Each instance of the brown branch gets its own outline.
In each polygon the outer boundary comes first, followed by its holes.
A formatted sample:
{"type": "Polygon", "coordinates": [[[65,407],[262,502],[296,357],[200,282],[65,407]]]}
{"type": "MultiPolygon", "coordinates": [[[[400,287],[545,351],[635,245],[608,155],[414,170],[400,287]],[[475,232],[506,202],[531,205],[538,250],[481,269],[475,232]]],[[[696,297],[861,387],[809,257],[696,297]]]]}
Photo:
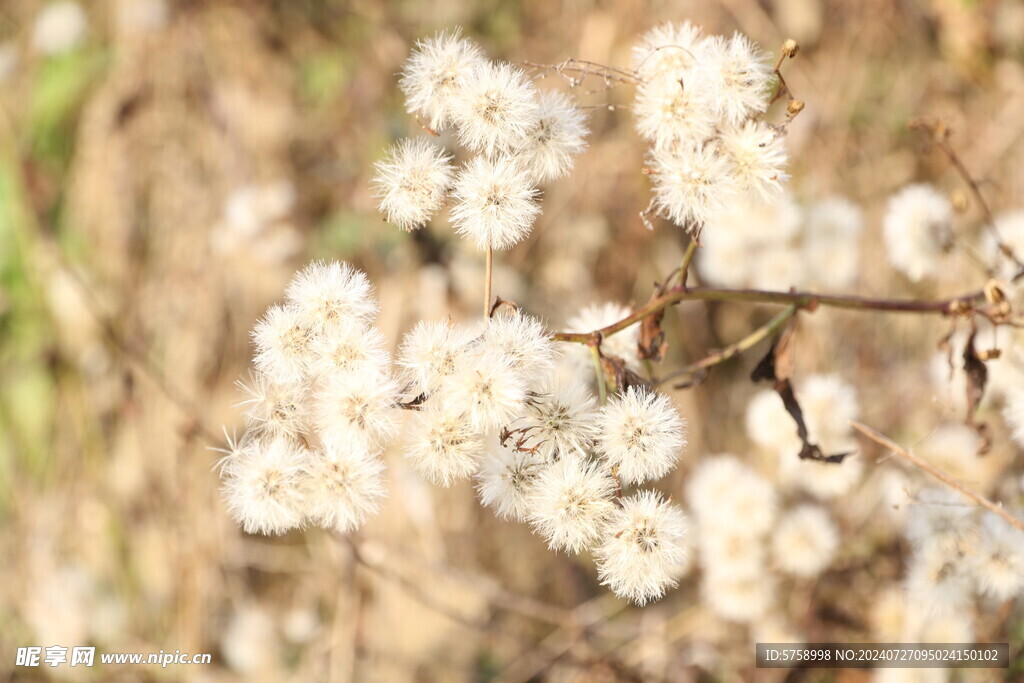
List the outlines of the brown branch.
{"type": "Polygon", "coordinates": [[[928,463],[875,430],[855,421],[849,421],[850,425],[865,436],[888,449],[974,501],[1000,517],[1019,530],[1024,531],[1024,522],[1007,513],[1004,508],[969,488],[948,474],[928,463]]]}

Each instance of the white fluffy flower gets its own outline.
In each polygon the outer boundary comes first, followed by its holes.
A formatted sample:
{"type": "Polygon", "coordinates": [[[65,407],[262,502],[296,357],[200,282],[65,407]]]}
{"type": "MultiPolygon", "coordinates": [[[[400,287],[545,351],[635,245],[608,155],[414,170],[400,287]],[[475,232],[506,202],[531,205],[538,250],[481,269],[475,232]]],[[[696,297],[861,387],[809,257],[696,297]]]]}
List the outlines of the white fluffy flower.
{"type": "Polygon", "coordinates": [[[632,66],[636,73],[646,79],[663,75],[677,75],[694,66],[702,39],[700,27],[688,21],[680,23],[667,22],[650,29],[632,49],[632,66]]]}
{"type": "Polygon", "coordinates": [[[605,531],[608,522],[616,508],[612,498],[615,490],[615,484],[611,477],[595,464],[575,455],[566,455],[543,471],[537,478],[533,486],[529,504],[530,512],[530,521],[536,531],[546,539],[550,548],[575,553],[591,547],[605,531]]]}
{"type": "Polygon", "coordinates": [[[738,526],[726,527],[706,518],[698,521],[698,545],[701,564],[707,573],[714,574],[718,577],[752,577],[766,573],[767,562],[765,544],[762,538],[750,534],[742,525],[742,521],[737,521],[738,526]]]}
{"type": "Polygon", "coordinates": [[[638,484],[648,480],[660,478],[669,472],[677,462],[685,445],[684,422],[670,399],[663,394],[631,386],[622,394],[609,401],[602,411],[598,424],[597,447],[610,466],[617,469],[618,476],[625,484],[638,484]]]}
{"type": "Polygon", "coordinates": [[[975,552],[969,559],[969,569],[980,591],[999,601],[1008,600],[1024,592],[1024,533],[993,513],[986,511],[981,522],[980,542],[975,552]]]}
{"type": "Polygon", "coordinates": [[[702,226],[725,208],[727,201],[735,195],[736,188],[729,160],[721,154],[717,145],[708,143],[701,145],[684,145],[670,152],[658,153],[651,157],[653,176],[655,205],[677,225],[689,229],[702,226]]]}
{"type": "Polygon", "coordinates": [[[384,466],[379,458],[359,450],[339,450],[328,444],[322,453],[313,453],[309,459],[308,472],[305,488],[305,515],[308,520],[321,527],[347,533],[360,527],[369,516],[376,514],[386,493],[383,477],[384,466]]]}
{"type": "Polygon", "coordinates": [[[377,450],[396,432],[398,417],[396,405],[398,393],[398,386],[386,375],[379,376],[357,383],[351,382],[345,377],[333,377],[325,383],[315,397],[315,420],[323,440],[339,448],[377,450]]]}
{"type": "Polygon", "coordinates": [[[384,159],[376,163],[375,194],[379,201],[379,210],[385,214],[387,220],[408,231],[424,226],[442,206],[453,180],[454,173],[449,155],[425,138],[404,138],[391,148],[384,159]]]}
{"type": "Polygon", "coordinates": [[[224,464],[224,494],[229,512],[247,533],[279,534],[302,524],[303,502],[302,487],[308,455],[305,449],[286,438],[275,438],[267,441],[255,440],[243,446],[230,456],[224,464]]]}
{"type": "Polygon", "coordinates": [[[439,400],[435,399],[427,402],[415,416],[407,432],[405,454],[416,469],[433,483],[445,486],[474,475],[485,452],[485,447],[482,434],[473,428],[461,412],[439,400]]]}
{"type": "Polygon", "coordinates": [[[549,465],[543,463],[531,453],[518,451],[498,445],[486,457],[476,476],[476,487],[483,505],[493,508],[496,515],[503,519],[510,519],[516,521],[527,521],[531,508],[531,497],[534,485],[538,477],[549,465]]]}
{"type": "Polygon", "coordinates": [[[702,532],[716,533],[720,530],[742,532],[755,537],[766,532],[774,523],[777,506],[776,494],[772,485],[754,470],[732,455],[726,454],[711,457],[701,461],[687,485],[686,492],[691,507],[701,526],[702,532]]]}
{"type": "Polygon", "coordinates": [[[540,210],[537,200],[537,191],[529,175],[513,161],[506,158],[489,159],[484,157],[476,157],[468,162],[459,174],[453,192],[455,202],[451,212],[451,219],[458,233],[471,240],[481,249],[509,249],[527,236],[540,210]]]}
{"type": "Polygon", "coordinates": [[[286,291],[286,297],[299,313],[304,323],[317,332],[334,326],[368,322],[376,315],[377,305],[371,296],[372,287],[364,274],[345,263],[314,261],[294,276],[286,291]]]}
{"type": "Polygon", "coordinates": [[[940,545],[930,544],[916,549],[909,562],[905,581],[909,599],[912,604],[921,605],[925,611],[931,614],[942,614],[964,609],[969,604],[971,587],[963,558],[940,545]]]}
{"type": "Polygon", "coordinates": [[[816,203],[809,209],[804,236],[804,262],[809,270],[812,281],[818,286],[835,290],[849,288],[855,283],[859,267],[859,240],[863,224],[862,213],[858,207],[845,198],[833,196],[816,203]]]}
{"type": "Polygon", "coordinates": [[[527,141],[531,131],[536,127],[540,111],[535,87],[522,70],[507,63],[481,62],[475,65],[456,93],[452,111],[452,118],[457,127],[458,138],[461,144],[471,151],[483,153],[488,156],[517,149],[527,141]]]}
{"type": "Polygon", "coordinates": [[[705,603],[718,615],[728,620],[743,623],[752,622],[764,616],[772,606],[773,599],[776,594],[776,582],[771,574],[756,576],[723,575],[709,572],[704,577],[701,588],[705,603]]]}
{"type": "Polygon", "coordinates": [[[780,518],[771,536],[773,556],[776,566],[786,573],[801,577],[810,577],[821,573],[831,561],[838,546],[838,531],[835,524],[823,508],[813,505],[802,505],[788,512],[780,518]]]}
{"type": "Polygon", "coordinates": [[[766,202],[781,193],[783,182],[789,178],[784,169],[788,159],[782,135],[765,123],[748,120],[741,125],[727,127],[722,131],[721,140],[722,150],[732,164],[732,172],[738,186],[738,191],[749,193],[766,202]]]}
{"type": "Polygon", "coordinates": [[[554,359],[556,352],[553,342],[538,319],[517,311],[512,313],[502,312],[486,320],[479,348],[486,354],[492,354],[505,360],[511,369],[528,381],[540,379],[549,375],[554,365],[554,359]]]}
{"type": "Polygon", "coordinates": [[[461,367],[445,381],[442,387],[445,399],[452,408],[464,412],[467,420],[473,429],[483,432],[507,425],[522,413],[527,395],[527,387],[523,380],[503,359],[492,354],[473,354],[460,363],[461,367]]]}
{"type": "Polygon", "coordinates": [[[256,351],[254,362],[258,370],[274,382],[284,384],[300,382],[307,377],[312,357],[311,347],[314,337],[314,330],[309,326],[306,316],[295,306],[276,305],[269,308],[253,329],[252,335],[256,351]]]}
{"type": "Polygon", "coordinates": [[[567,96],[556,91],[542,91],[538,98],[539,113],[536,125],[529,133],[525,142],[516,152],[516,157],[538,184],[565,177],[573,167],[574,158],[586,148],[585,137],[587,133],[584,112],[567,96]]]}
{"type": "Polygon", "coordinates": [[[435,322],[419,321],[412,331],[405,335],[397,361],[411,374],[416,392],[430,394],[437,390],[445,379],[456,373],[460,356],[465,353],[472,336],[466,328],[447,321],[435,322]]]}
{"type": "Polygon", "coordinates": [[[724,123],[735,126],[754,114],[762,112],[767,108],[769,88],[773,72],[765,53],[745,36],[737,32],[729,39],[719,36],[708,38],[701,43],[697,65],[699,87],[705,88],[711,99],[711,105],[717,118],[724,123]]]}
{"type": "Polygon", "coordinates": [[[952,208],[949,200],[929,184],[915,184],[907,187],[889,199],[883,224],[887,255],[893,266],[914,282],[935,272],[940,255],[948,248],[952,235],[952,208]]]}
{"type": "MultiPolygon", "coordinates": [[[[572,332],[587,333],[601,329],[617,322],[631,315],[633,311],[629,307],[613,302],[606,302],[601,304],[590,304],[582,309],[566,323],[566,330],[572,332]]],[[[627,366],[636,370],[639,366],[638,353],[639,323],[635,323],[623,330],[604,339],[601,346],[603,354],[617,357],[626,362],[627,366]]],[[[571,359],[579,372],[591,371],[593,366],[591,351],[583,345],[573,345],[568,350],[571,359]]]]}
{"type": "Polygon", "coordinates": [[[678,146],[699,147],[715,132],[715,120],[707,91],[685,75],[675,73],[658,75],[638,86],[635,101],[632,109],[638,133],[658,150],[668,151],[678,146]]]}
{"type": "Polygon", "coordinates": [[[389,355],[385,349],[385,341],[380,332],[375,329],[355,324],[348,326],[339,326],[327,334],[315,338],[311,345],[312,358],[310,365],[311,372],[323,379],[341,376],[351,381],[374,377],[386,372],[390,359],[389,355]]]}
{"type": "Polygon", "coordinates": [[[485,62],[484,55],[477,45],[466,39],[461,38],[459,31],[437,33],[434,37],[417,42],[415,49],[403,67],[399,85],[406,97],[406,105],[409,112],[427,118],[431,128],[437,130],[448,126],[454,99],[476,65],[485,62]]]}
{"type": "Polygon", "coordinates": [[[622,500],[622,506],[611,514],[606,531],[606,539],[594,552],[601,583],[610,587],[613,592],[640,605],[661,598],[668,588],[677,584],[676,577],[687,557],[684,542],[687,527],[685,516],[679,508],[665,501],[659,493],[647,490],[622,500]]]}
{"type": "Polygon", "coordinates": [[[537,396],[528,402],[525,428],[532,444],[537,444],[539,453],[549,459],[568,453],[583,453],[591,447],[596,430],[596,405],[593,397],[583,384],[571,379],[550,378],[539,387],[537,396]]]}
{"type": "Polygon", "coordinates": [[[262,434],[273,436],[296,437],[308,428],[309,414],[304,384],[279,383],[274,381],[261,372],[255,371],[248,382],[238,381],[238,385],[248,397],[238,404],[246,408],[245,419],[247,427],[262,434]]]}

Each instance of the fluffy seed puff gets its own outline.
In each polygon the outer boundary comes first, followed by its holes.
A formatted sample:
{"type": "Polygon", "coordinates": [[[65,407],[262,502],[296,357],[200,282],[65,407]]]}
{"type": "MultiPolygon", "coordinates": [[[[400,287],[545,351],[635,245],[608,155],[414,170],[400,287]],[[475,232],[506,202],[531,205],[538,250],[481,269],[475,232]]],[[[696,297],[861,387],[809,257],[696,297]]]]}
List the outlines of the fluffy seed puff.
{"type": "Polygon", "coordinates": [[[610,466],[616,470],[621,481],[626,484],[637,484],[664,476],[675,466],[685,445],[684,422],[666,395],[631,386],[625,393],[611,400],[604,408],[598,424],[597,448],[610,466]]]}
{"type": "Polygon", "coordinates": [[[448,321],[435,322],[419,321],[412,331],[405,335],[398,357],[399,364],[403,366],[410,377],[416,393],[430,394],[438,390],[445,379],[455,374],[458,368],[458,360],[474,336],[464,327],[448,321]]]}
{"type": "Polygon", "coordinates": [[[380,458],[360,450],[340,449],[328,443],[323,452],[313,452],[308,460],[308,475],[305,481],[304,507],[306,519],[321,527],[347,533],[361,526],[369,516],[376,514],[386,493],[383,476],[384,466],[380,458]]]}
{"type": "Polygon", "coordinates": [[[587,133],[584,113],[565,95],[556,91],[544,91],[539,94],[537,124],[530,132],[525,143],[517,150],[516,155],[523,166],[538,184],[558,179],[567,175],[574,165],[574,159],[586,148],[585,137],[587,133]]]}
{"type": "Polygon", "coordinates": [[[999,601],[1004,601],[1024,592],[1024,533],[993,513],[986,512],[981,521],[978,548],[968,559],[969,569],[980,591],[999,601]]]}
{"type": "Polygon", "coordinates": [[[739,126],[726,128],[721,135],[722,150],[732,163],[732,169],[739,191],[749,193],[766,203],[774,198],[782,189],[782,184],[789,176],[784,170],[787,162],[787,156],[782,136],[768,124],[748,120],[739,126]]]}
{"type": "Polygon", "coordinates": [[[665,501],[658,492],[642,491],[623,500],[621,508],[614,511],[606,528],[607,540],[594,551],[600,580],[619,596],[630,600],[641,606],[664,595],[665,591],[677,583],[676,577],[684,568],[686,549],[684,542],[687,527],[685,516],[679,508],[665,501]]]}
{"type": "Polygon", "coordinates": [[[653,153],[649,159],[654,187],[655,205],[661,213],[688,231],[697,230],[723,210],[726,202],[736,194],[736,184],[733,176],[731,163],[715,143],[697,145],[685,145],[669,152],[653,153]]]}
{"type": "Polygon", "coordinates": [[[888,249],[887,254],[891,264],[911,280],[916,282],[936,271],[940,255],[949,247],[952,236],[952,208],[949,200],[928,184],[917,184],[906,187],[889,200],[883,224],[885,242],[888,249]]]}
{"type": "Polygon", "coordinates": [[[463,359],[458,370],[444,382],[441,389],[444,399],[452,407],[464,413],[466,419],[473,429],[483,432],[507,425],[521,415],[527,395],[527,387],[521,376],[513,370],[504,358],[497,354],[489,353],[474,353],[463,359]]]}
{"type": "Polygon", "coordinates": [[[549,379],[539,386],[537,396],[528,402],[525,426],[528,431],[530,446],[536,445],[539,454],[547,459],[554,459],[565,453],[584,453],[591,447],[596,430],[596,419],[598,415],[594,398],[583,384],[573,380],[549,379]]]}
{"type": "Polygon", "coordinates": [[[223,491],[228,511],[247,533],[280,534],[301,525],[304,511],[303,486],[309,452],[287,438],[279,437],[268,440],[253,440],[239,447],[225,460],[223,470],[223,491]]]}
{"type": "Polygon", "coordinates": [[[502,157],[494,159],[476,157],[469,161],[459,174],[453,190],[454,205],[451,211],[451,220],[459,234],[471,240],[481,249],[505,250],[512,247],[527,236],[540,210],[537,200],[537,191],[529,175],[513,160],[502,157]]]}
{"type": "Polygon", "coordinates": [[[461,38],[459,31],[439,33],[433,37],[418,42],[415,49],[403,67],[399,85],[406,97],[406,104],[408,112],[427,118],[432,129],[439,130],[449,125],[452,106],[459,91],[476,65],[485,63],[485,57],[477,45],[466,39],[461,38]]]}
{"type": "Polygon", "coordinates": [[[612,497],[616,489],[614,481],[603,468],[578,456],[569,455],[543,470],[533,485],[529,503],[531,523],[537,533],[544,537],[550,548],[575,554],[592,546],[604,533],[616,507],[612,497]]]}
{"type": "Polygon", "coordinates": [[[510,447],[495,445],[492,451],[488,453],[476,476],[476,486],[482,505],[492,508],[497,517],[522,522],[527,521],[531,510],[531,503],[534,486],[540,474],[550,466],[528,452],[518,451],[510,447]]]}
{"type": "Polygon", "coordinates": [[[676,76],[695,65],[702,40],[700,27],[688,21],[680,23],[667,22],[651,29],[644,35],[639,43],[632,48],[632,67],[637,74],[646,79],[663,75],[676,76]]]}
{"type": "Polygon", "coordinates": [[[817,575],[826,568],[831,561],[838,545],[838,532],[835,524],[823,508],[813,505],[803,505],[788,512],[781,517],[772,535],[772,552],[776,565],[783,571],[796,576],[809,577],[817,575]]]}
{"type": "Polygon", "coordinates": [[[470,477],[475,473],[485,452],[485,447],[482,434],[473,428],[460,411],[438,399],[428,401],[414,417],[410,427],[405,454],[416,469],[433,483],[447,487],[456,481],[470,477]]]}
{"type": "Polygon", "coordinates": [[[540,112],[535,88],[522,70],[507,63],[481,62],[475,64],[453,99],[452,118],[457,127],[459,142],[468,149],[489,156],[514,150],[526,143],[532,130],[536,127],[540,112]]]}
{"type": "Polygon", "coordinates": [[[307,323],[307,318],[295,305],[276,305],[269,308],[253,328],[252,335],[256,351],[254,361],[255,367],[271,381],[280,384],[298,383],[304,381],[309,373],[312,356],[311,347],[316,331],[307,323]]]}
{"type": "Polygon", "coordinates": [[[554,345],[544,327],[538,319],[520,312],[508,313],[502,312],[487,320],[480,340],[479,349],[486,354],[490,353],[502,358],[508,363],[509,367],[528,382],[541,379],[549,375],[553,368],[556,351],[554,345]]]}
{"type": "Polygon", "coordinates": [[[371,295],[372,287],[366,276],[346,263],[314,261],[294,276],[286,291],[287,300],[297,309],[300,321],[315,332],[320,332],[331,328],[336,325],[364,324],[370,322],[377,314],[377,305],[371,295]]]}
{"type": "Polygon", "coordinates": [[[246,426],[256,435],[296,437],[308,428],[309,413],[306,398],[306,390],[304,384],[280,383],[274,382],[261,372],[255,370],[248,382],[236,382],[247,397],[237,405],[246,407],[245,418],[246,426]]]}
{"type": "Polygon", "coordinates": [[[705,40],[701,44],[698,56],[699,87],[706,89],[712,102],[712,107],[719,121],[728,125],[736,126],[752,115],[766,110],[768,102],[767,96],[773,72],[766,54],[745,36],[737,32],[729,39],[717,36],[705,40]]]}
{"type": "Polygon", "coordinates": [[[399,416],[396,405],[400,387],[384,374],[355,383],[343,376],[333,378],[325,383],[315,397],[314,409],[316,426],[323,440],[339,448],[375,451],[385,444],[396,430],[399,416]]]}
{"type": "Polygon", "coordinates": [[[681,145],[700,146],[715,132],[715,121],[706,91],[690,80],[688,72],[684,75],[676,73],[658,75],[638,86],[633,112],[637,132],[657,150],[665,151],[681,145]]]}
{"type": "Polygon", "coordinates": [[[454,176],[451,159],[444,151],[425,138],[403,138],[389,150],[385,158],[375,164],[376,176],[374,181],[375,195],[379,201],[379,210],[385,214],[387,220],[408,231],[423,227],[443,205],[454,176]]]}

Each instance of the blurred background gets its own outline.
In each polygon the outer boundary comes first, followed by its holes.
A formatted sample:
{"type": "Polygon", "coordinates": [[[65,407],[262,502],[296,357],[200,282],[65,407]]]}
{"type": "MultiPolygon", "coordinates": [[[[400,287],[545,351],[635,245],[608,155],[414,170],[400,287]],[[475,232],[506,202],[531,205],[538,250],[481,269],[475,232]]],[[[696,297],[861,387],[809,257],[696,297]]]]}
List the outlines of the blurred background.
{"type": "MultiPolygon", "coordinates": [[[[224,512],[215,465],[227,434],[242,430],[237,381],[250,364],[249,329],[298,268],[314,257],[347,260],[370,274],[381,302],[380,328],[394,346],[418,319],[469,318],[478,312],[483,268],[479,253],[456,240],[446,223],[409,235],[381,220],[369,189],[373,163],[395,139],[419,131],[403,107],[395,76],[416,39],[458,24],[495,58],[553,64],[569,57],[628,67],[630,45],[656,22],[690,19],[714,34],[741,30],[773,54],[790,37],[803,49],[783,70],[806,109],[790,127],[791,189],[800,203],[837,193],[858,204],[864,215],[857,293],[929,298],[978,288],[985,280],[962,254],[950,254],[941,277],[915,285],[892,273],[882,255],[881,218],[887,196],[908,182],[926,181],[955,196],[964,186],[944,158],[906,125],[912,116],[942,117],[955,131],[952,141],[996,211],[1018,208],[1024,195],[1024,4],[1013,0],[738,0],[661,2],[566,0],[388,2],[320,0],[2,0],[0,17],[0,556],[7,558],[0,594],[0,671],[12,680],[491,680],[747,680],[753,678],[752,631],[718,619],[701,604],[693,576],[653,607],[633,609],[599,586],[590,560],[553,554],[524,526],[499,521],[477,504],[471,485],[433,489],[393,453],[389,455],[390,495],[383,514],[349,541],[316,529],[275,538],[244,535],[224,512]],[[18,646],[95,645],[100,652],[210,652],[211,666],[14,668],[18,646]]],[[[684,245],[681,231],[665,222],[648,232],[638,215],[650,196],[640,143],[625,107],[633,93],[600,85],[575,91],[590,109],[591,142],[571,178],[548,187],[532,237],[498,260],[495,290],[558,328],[584,305],[606,301],[637,305],[678,262],[684,245]]],[[[962,420],[947,381],[933,381],[938,342],[950,329],[947,321],[819,311],[802,319],[796,373],[836,372],[857,389],[863,421],[908,445],[921,444],[942,422],[962,420]]],[[[906,549],[873,487],[880,450],[863,441],[864,485],[832,503],[844,540],[834,567],[812,583],[787,587],[782,616],[808,640],[872,639],[872,606],[887,587],[899,586],[906,549]]],[[[673,392],[691,427],[684,464],[658,487],[681,501],[687,474],[705,453],[754,453],[743,427],[754,355],[713,372],[701,387],[673,392]]],[[[693,303],[668,314],[669,370],[743,336],[772,313],[766,308],[693,303]]],[[[994,432],[992,496],[1021,504],[1020,456],[998,420],[998,405],[986,405],[994,432]]],[[[1021,642],[1024,617],[1011,606],[964,615],[981,637],[1021,642]]],[[[979,208],[964,201],[957,230],[976,231],[979,208]]],[[[812,680],[869,680],[865,672],[827,672],[812,680]]],[[[1020,661],[1011,672],[977,673],[977,681],[1021,674],[1020,661]]]]}

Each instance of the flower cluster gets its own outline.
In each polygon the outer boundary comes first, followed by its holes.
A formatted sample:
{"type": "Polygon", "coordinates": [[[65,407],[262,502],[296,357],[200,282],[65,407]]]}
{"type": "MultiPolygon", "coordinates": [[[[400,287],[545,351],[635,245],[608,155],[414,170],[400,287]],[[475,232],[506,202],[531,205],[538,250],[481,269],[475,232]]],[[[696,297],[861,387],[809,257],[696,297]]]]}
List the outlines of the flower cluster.
{"type": "Polygon", "coordinates": [[[457,233],[485,251],[509,249],[528,235],[540,211],[538,185],[560,178],[569,173],[576,157],[585,147],[585,116],[567,95],[554,91],[539,91],[522,70],[508,63],[488,60],[480,48],[457,32],[443,32],[420,42],[404,66],[400,82],[409,112],[421,118],[434,134],[450,128],[466,159],[458,170],[453,166],[454,157],[427,138],[401,139],[377,165],[376,190],[380,208],[387,220],[408,231],[425,226],[447,202],[451,206],[449,217],[457,233]]]}
{"type": "Polygon", "coordinates": [[[730,37],[702,35],[701,29],[690,22],[661,25],[649,31],[633,49],[633,67],[639,82],[633,109],[637,131],[649,143],[648,168],[654,183],[654,209],[695,235],[735,201],[748,198],[766,202],[777,194],[787,176],[785,169],[787,158],[781,130],[757,118],[768,108],[774,75],[766,54],[739,32],[730,37]]]}

